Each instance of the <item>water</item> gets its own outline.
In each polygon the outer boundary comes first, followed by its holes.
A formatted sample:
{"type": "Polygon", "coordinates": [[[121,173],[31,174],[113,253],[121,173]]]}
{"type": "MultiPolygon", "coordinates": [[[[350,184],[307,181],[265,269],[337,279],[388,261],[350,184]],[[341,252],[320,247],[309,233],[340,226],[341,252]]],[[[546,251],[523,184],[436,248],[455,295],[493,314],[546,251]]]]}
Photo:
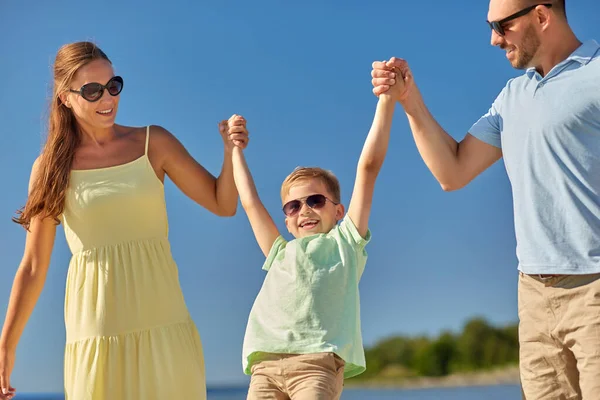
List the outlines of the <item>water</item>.
{"type": "MultiPolygon", "coordinates": [[[[406,400],[511,400],[521,400],[521,394],[520,387],[516,385],[501,385],[499,386],[455,388],[425,389],[403,390],[388,389],[374,390],[345,389],[340,400],[389,400],[393,399],[406,400]]],[[[245,400],[247,388],[212,389],[208,389],[208,400],[245,400]]],[[[15,400],[64,400],[64,396],[59,394],[23,394],[15,397],[15,400]]]]}

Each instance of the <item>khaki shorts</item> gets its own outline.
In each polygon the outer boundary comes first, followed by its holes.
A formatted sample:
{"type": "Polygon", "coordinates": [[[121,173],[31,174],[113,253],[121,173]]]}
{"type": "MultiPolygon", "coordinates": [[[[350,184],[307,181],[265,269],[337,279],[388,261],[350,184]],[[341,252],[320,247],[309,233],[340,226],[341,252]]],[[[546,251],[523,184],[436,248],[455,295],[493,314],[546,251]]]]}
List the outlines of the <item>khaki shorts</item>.
{"type": "Polygon", "coordinates": [[[585,400],[600,399],[600,274],[580,275],[562,275],[545,277],[520,273],[518,293],[520,360],[520,373],[524,395],[527,400],[549,399],[554,400],[581,399],[585,400]]]}
{"type": "Polygon", "coordinates": [[[344,361],[333,353],[313,353],[309,354],[265,354],[260,361],[251,366],[252,375],[247,400],[338,400],[343,389],[344,371],[344,361]]]}

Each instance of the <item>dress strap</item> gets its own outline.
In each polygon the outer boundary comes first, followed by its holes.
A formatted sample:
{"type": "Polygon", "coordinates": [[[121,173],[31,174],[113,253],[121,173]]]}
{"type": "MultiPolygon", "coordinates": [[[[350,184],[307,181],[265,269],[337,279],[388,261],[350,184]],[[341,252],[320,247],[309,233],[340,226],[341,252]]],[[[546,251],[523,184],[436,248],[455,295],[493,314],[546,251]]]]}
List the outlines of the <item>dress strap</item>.
{"type": "Polygon", "coordinates": [[[149,138],[150,130],[150,126],[147,126],[146,138],[145,145],[145,155],[149,154],[148,153],[149,138]]]}

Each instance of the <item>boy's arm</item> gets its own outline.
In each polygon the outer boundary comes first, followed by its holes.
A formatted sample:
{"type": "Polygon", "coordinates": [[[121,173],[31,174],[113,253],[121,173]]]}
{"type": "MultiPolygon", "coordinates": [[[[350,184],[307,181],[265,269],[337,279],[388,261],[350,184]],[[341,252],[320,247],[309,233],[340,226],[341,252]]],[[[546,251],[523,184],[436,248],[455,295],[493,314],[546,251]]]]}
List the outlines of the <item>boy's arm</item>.
{"type": "Polygon", "coordinates": [[[247,215],[257,241],[264,255],[267,257],[273,244],[280,234],[273,220],[259,198],[256,188],[246,162],[243,151],[240,147],[235,146],[233,149],[232,159],[234,180],[240,197],[241,203],[247,215]]]}
{"type": "Polygon", "coordinates": [[[368,231],[368,222],[370,214],[373,195],[376,178],[383,164],[388,146],[392,121],[395,105],[395,99],[386,93],[379,96],[373,123],[367,137],[358,163],[355,183],[348,211],[348,215],[356,227],[361,237],[365,238],[368,231]]]}

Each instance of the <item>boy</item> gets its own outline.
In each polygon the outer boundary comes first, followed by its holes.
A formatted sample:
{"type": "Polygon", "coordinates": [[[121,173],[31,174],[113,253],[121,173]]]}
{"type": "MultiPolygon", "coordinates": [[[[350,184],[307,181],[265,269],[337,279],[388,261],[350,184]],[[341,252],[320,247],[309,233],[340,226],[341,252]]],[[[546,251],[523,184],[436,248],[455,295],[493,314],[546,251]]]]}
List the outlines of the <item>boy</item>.
{"type": "MultiPolygon", "coordinates": [[[[385,94],[380,96],[373,122],[359,159],[355,184],[347,215],[340,201],[340,190],[337,178],[331,173],[320,168],[297,168],[282,182],[281,195],[286,227],[295,239],[289,242],[283,239],[272,219],[260,200],[241,148],[235,147],[233,153],[234,178],[244,210],[247,214],[258,244],[267,258],[263,266],[267,275],[250,313],[243,348],[243,371],[251,376],[248,400],[263,399],[338,399],[342,391],[344,378],[355,376],[365,371],[365,361],[361,335],[358,284],[367,260],[366,245],[370,239],[368,224],[375,181],[386,155],[397,93],[396,84],[385,94]]],[[[229,134],[234,135],[246,122],[240,115],[229,119],[229,134]]]]}

